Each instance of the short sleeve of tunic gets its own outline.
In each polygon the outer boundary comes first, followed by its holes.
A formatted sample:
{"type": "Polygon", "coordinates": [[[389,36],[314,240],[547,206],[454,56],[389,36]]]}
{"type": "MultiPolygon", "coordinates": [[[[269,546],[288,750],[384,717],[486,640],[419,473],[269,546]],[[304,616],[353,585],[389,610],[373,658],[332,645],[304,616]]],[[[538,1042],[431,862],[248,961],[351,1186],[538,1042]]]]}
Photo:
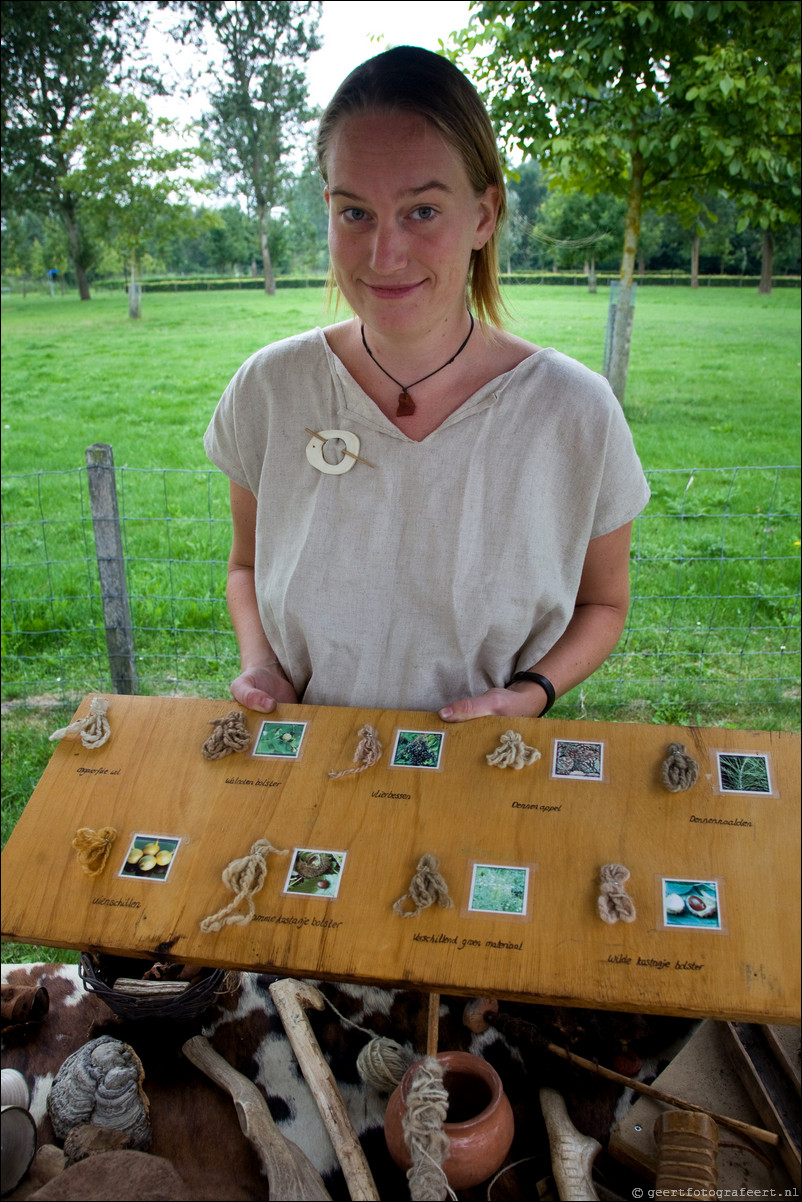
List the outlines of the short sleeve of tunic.
{"type": "Polygon", "coordinates": [[[265,348],[243,364],[222,397],[204,438],[208,457],[229,477],[257,497],[255,583],[266,635],[298,692],[308,703],[434,710],[458,696],[477,694],[538,661],[562,634],[571,616],[588,542],[631,521],[648,501],[648,489],[623,412],[604,379],[555,350],[542,350],[482,388],[421,443],[411,440],[387,420],[331,351],[321,330],[314,330],[265,348]],[[339,476],[321,473],[306,460],[307,430],[347,430],[359,437],[361,461],[339,476]]]}

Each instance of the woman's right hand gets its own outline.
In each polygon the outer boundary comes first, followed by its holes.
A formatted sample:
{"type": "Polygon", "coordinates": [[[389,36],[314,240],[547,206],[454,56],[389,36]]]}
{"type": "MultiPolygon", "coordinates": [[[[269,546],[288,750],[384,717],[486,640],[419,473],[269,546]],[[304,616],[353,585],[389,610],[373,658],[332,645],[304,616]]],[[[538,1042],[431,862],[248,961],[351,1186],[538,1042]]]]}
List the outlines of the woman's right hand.
{"type": "Polygon", "coordinates": [[[231,684],[230,691],[233,698],[246,708],[259,712],[271,713],[279,702],[296,703],[298,699],[293,687],[284,675],[278,663],[268,666],[258,666],[244,670],[231,684]]]}

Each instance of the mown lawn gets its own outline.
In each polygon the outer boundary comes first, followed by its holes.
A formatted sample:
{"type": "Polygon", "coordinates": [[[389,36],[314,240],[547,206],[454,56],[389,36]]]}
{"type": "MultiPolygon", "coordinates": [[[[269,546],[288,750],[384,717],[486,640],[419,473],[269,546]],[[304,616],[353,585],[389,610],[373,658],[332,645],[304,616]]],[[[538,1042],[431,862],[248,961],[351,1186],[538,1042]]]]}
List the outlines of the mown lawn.
{"type": "MultiPolygon", "coordinates": [[[[140,468],[202,468],[206,463],[200,439],[219,396],[239,364],[260,346],[332,319],[321,289],[281,290],[272,299],[251,291],[145,295],[142,320],[131,323],[123,293],[100,294],[83,305],[74,296],[5,297],[2,306],[3,426],[2,473],[81,468],[86,446],[98,441],[113,445],[116,464],[140,468]]],[[[744,288],[647,287],[638,291],[626,407],[644,467],[719,467],[799,463],[799,290],[781,289],[766,298],[744,288]]],[[[506,290],[513,330],[539,344],[554,346],[601,371],[609,297],[603,289],[593,296],[578,286],[520,286],[506,290]]]]}

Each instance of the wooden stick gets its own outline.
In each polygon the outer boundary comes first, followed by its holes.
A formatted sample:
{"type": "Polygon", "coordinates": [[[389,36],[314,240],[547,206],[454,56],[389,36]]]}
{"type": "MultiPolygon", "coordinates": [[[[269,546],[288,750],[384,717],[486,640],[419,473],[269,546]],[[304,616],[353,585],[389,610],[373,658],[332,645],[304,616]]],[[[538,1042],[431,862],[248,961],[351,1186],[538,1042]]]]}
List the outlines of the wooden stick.
{"type": "MultiPolygon", "coordinates": [[[[346,449],[343,449],[343,454],[348,456],[373,468],[376,466],[374,465],[362,457],[351,452],[346,449]]],[[[319,433],[306,427],[305,432],[318,439],[322,439],[322,435],[319,433]]]]}
{"type": "Polygon", "coordinates": [[[323,1010],[326,1000],[316,987],[303,980],[282,979],[270,985],[269,990],[305,1079],[308,1084],[327,1130],[339,1161],[353,1202],[379,1202],[379,1194],[360,1143],[349,1117],[330,1067],[324,1058],[305,1012],[305,1007],[323,1010]]]}
{"type": "MultiPolygon", "coordinates": [[[[741,1121],[717,1114],[701,1106],[666,1093],[654,1087],[585,1059],[555,1044],[547,1043],[546,1047],[552,1053],[587,1070],[673,1107],[707,1115],[719,1124],[748,1137],[776,1147],[780,1142],[777,1134],[741,1121]]],[[[463,1021],[474,1033],[480,1033],[492,1025],[504,1033],[505,1027],[504,1016],[498,1014],[498,1003],[495,998],[473,998],[465,1007],[463,1021]]]]}
{"type": "Polygon", "coordinates": [[[430,993],[428,1001],[428,1014],[427,1029],[426,1052],[426,1056],[435,1056],[438,1050],[440,997],[440,993],[430,993]]]}
{"type": "Polygon", "coordinates": [[[254,1083],[236,1070],[214,1050],[206,1038],[200,1035],[190,1038],[183,1046],[183,1054],[200,1070],[230,1095],[234,1102],[241,1129],[257,1151],[268,1180],[270,1198],[284,1202],[332,1202],[319,1173],[300,1149],[278,1131],[264,1098],[254,1083]]]}
{"type": "Polygon", "coordinates": [[[599,1065],[556,1045],[548,1043],[548,1050],[554,1054],[589,1071],[674,1107],[706,1115],[719,1124],[761,1142],[775,1146],[779,1145],[779,1138],[777,1134],[741,1121],[717,1114],[704,1107],[666,1093],[652,1086],[599,1065]]]}

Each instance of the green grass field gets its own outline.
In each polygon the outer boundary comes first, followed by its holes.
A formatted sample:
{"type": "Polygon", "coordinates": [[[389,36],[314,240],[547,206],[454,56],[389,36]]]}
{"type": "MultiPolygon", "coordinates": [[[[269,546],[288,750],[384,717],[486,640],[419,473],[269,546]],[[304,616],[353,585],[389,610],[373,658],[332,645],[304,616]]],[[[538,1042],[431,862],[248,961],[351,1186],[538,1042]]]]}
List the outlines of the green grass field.
{"type": "MultiPolygon", "coordinates": [[[[3,331],[4,699],[73,693],[104,687],[105,649],[84,468],[85,447],[100,440],[114,447],[141,692],[225,692],[237,659],[223,597],[229,539],[227,481],[206,462],[200,439],[219,396],[236,367],[258,346],[329,319],[322,290],[280,291],[274,299],[249,291],[146,295],[143,320],[131,323],[121,294],[103,294],[86,305],[71,297],[5,298],[3,331]]],[[[596,703],[616,706],[618,716],[638,719],[656,713],[767,725],[789,721],[795,700],[776,679],[788,677],[787,655],[796,653],[799,480],[793,470],[774,474],[767,466],[799,463],[799,291],[781,290],[766,298],[743,289],[646,288],[638,296],[626,408],[641,459],[651,478],[653,498],[638,527],[632,566],[633,620],[625,647],[595,675],[590,711],[583,692],[561,702],[567,713],[603,716],[596,703]]],[[[524,287],[506,291],[515,330],[537,342],[558,347],[596,368],[601,367],[608,297],[568,286],[524,287]]]]}
{"type": "MultiPolygon", "coordinates": [[[[70,297],[5,297],[3,303],[3,474],[82,467],[85,447],[97,441],[112,444],[117,464],[138,468],[202,468],[206,463],[200,439],[222,390],[240,363],[260,346],[331,319],[321,289],[279,291],[272,299],[252,291],[145,295],[142,320],[131,323],[123,293],[101,294],[86,304],[70,297]]],[[[799,462],[799,290],[782,289],[765,298],[739,288],[700,289],[647,287],[638,293],[626,408],[645,468],[708,467],[799,462]]],[[[553,346],[601,371],[608,303],[604,290],[592,296],[577,286],[521,286],[506,290],[514,331],[539,344],[553,346]]]]}
{"type": "MultiPolygon", "coordinates": [[[[248,354],[269,342],[332,319],[320,289],[264,296],[254,291],[145,295],[142,321],[130,322],[124,294],[101,294],[86,305],[71,297],[5,297],[2,304],[4,585],[4,698],[29,695],[18,679],[32,677],[57,700],[64,671],[90,679],[104,658],[102,620],[87,569],[93,552],[85,505],[84,451],[93,442],[111,443],[121,476],[130,589],[137,616],[137,651],[151,666],[146,691],[170,691],[177,679],[210,680],[223,697],[235,654],[222,598],[228,539],[225,480],[206,475],[201,437],[225,383],[248,354]]],[[[798,567],[799,513],[799,482],[796,473],[717,473],[711,469],[799,464],[799,290],[780,290],[766,298],[744,289],[645,288],[638,295],[625,409],[645,469],[686,469],[682,474],[654,476],[652,501],[640,528],[649,548],[633,552],[633,592],[644,594],[625,653],[596,674],[602,691],[609,681],[619,697],[612,709],[586,707],[581,691],[564,712],[671,723],[718,722],[761,728],[798,729],[798,691],[772,683],[785,657],[798,653],[798,567]],[[639,679],[647,660],[661,687],[647,697],[639,679]],[[744,663],[761,683],[744,686],[744,663]],[[633,679],[622,695],[619,678],[633,679]]],[[[525,287],[506,292],[514,331],[542,345],[552,345],[601,371],[608,301],[605,290],[593,296],[578,287],[525,287]]],[[[12,707],[3,717],[3,844],[52,752],[45,736],[71,714],[71,707],[12,707]]],[[[44,958],[45,950],[6,946],[4,960],[44,958]]]]}

